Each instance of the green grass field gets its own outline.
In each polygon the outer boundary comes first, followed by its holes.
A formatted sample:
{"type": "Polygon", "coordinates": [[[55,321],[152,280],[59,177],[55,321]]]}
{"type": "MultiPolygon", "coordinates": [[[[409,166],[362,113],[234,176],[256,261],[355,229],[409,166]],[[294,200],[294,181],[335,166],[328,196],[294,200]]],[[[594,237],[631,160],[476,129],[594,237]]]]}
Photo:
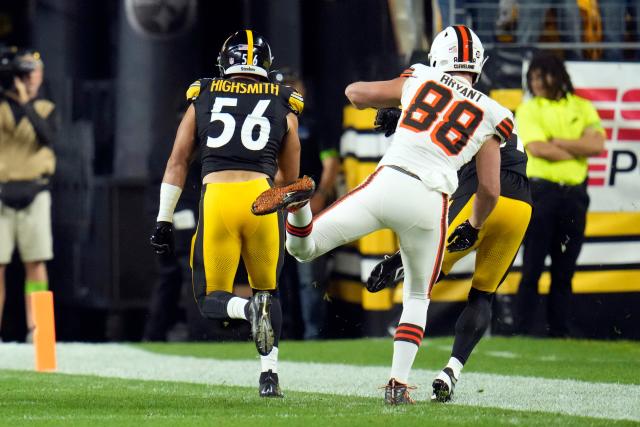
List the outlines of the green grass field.
{"type": "Polygon", "coordinates": [[[58,344],[58,373],[45,374],[33,372],[32,348],[28,345],[0,344],[0,425],[73,426],[85,425],[102,426],[154,425],[285,426],[383,425],[393,423],[403,426],[446,425],[640,425],[640,343],[492,338],[483,340],[464,370],[452,404],[436,404],[428,401],[431,379],[448,359],[451,338],[425,340],[416,361],[411,381],[419,387],[413,394],[419,402],[414,406],[388,407],[383,404],[381,386],[386,382],[390,364],[392,339],[303,342],[283,342],[280,347],[280,376],[285,399],[262,399],[257,396],[258,360],[252,343],[211,343],[123,345],[105,344],[58,344]]]}

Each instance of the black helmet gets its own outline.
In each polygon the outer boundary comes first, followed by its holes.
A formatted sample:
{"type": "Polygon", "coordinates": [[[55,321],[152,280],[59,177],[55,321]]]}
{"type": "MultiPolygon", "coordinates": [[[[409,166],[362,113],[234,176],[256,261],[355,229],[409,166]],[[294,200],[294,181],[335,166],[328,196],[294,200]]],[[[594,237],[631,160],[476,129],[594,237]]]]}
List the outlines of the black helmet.
{"type": "Polygon", "coordinates": [[[252,74],[267,78],[273,59],[270,47],[265,38],[255,33],[251,30],[243,30],[235,33],[228,38],[224,43],[218,57],[218,66],[223,77],[230,74],[252,74]]]}

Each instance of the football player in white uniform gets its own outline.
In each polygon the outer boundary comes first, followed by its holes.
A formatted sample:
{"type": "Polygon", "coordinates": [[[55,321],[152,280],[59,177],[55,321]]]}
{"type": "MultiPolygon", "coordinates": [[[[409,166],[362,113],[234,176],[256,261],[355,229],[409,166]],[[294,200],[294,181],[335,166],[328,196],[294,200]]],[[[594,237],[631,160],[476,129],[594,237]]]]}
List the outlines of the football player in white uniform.
{"type": "MultiPolygon", "coordinates": [[[[495,205],[500,193],[500,144],[508,138],[513,127],[513,117],[511,112],[471,86],[478,80],[486,59],[480,39],[467,27],[460,25],[447,28],[433,39],[428,65],[416,63],[393,80],[351,83],[345,90],[346,97],[358,108],[402,106],[402,112],[393,141],[376,170],[361,184],[313,219],[307,199],[313,188],[313,183],[307,176],[288,186],[268,190],[257,198],[252,208],[255,214],[267,214],[281,208],[288,208],[286,249],[301,262],[309,261],[339,246],[382,228],[390,228],[398,235],[405,274],[402,314],[394,338],[394,350],[390,378],[385,388],[385,402],[389,404],[414,403],[408,392],[409,374],[424,333],[431,288],[440,274],[447,227],[448,198],[457,188],[457,170],[476,156],[479,185],[468,227],[480,229],[495,205]]],[[[465,237],[460,235],[460,245],[465,246],[465,237]]]]}

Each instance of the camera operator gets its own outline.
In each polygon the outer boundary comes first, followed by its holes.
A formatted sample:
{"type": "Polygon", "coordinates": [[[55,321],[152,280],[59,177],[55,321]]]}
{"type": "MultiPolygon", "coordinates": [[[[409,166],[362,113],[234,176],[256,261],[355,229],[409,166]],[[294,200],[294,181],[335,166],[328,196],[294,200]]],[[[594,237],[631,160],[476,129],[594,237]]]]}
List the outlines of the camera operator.
{"type": "Polygon", "coordinates": [[[34,325],[29,296],[31,292],[47,290],[48,280],[45,262],[53,258],[51,223],[51,199],[48,186],[55,167],[55,157],[52,147],[57,128],[55,106],[51,101],[38,98],[38,92],[43,80],[43,65],[38,52],[14,49],[4,49],[0,56],[0,321],[5,299],[5,271],[16,245],[25,268],[25,302],[28,331],[27,340],[31,338],[34,325]]]}

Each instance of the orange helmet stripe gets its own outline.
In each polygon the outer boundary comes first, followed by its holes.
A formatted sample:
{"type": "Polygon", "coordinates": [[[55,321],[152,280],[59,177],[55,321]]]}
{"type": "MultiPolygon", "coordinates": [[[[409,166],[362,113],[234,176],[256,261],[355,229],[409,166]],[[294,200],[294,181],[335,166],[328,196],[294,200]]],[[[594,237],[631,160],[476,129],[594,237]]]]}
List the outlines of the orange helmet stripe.
{"type": "Polygon", "coordinates": [[[458,41],[458,62],[470,62],[472,59],[472,39],[471,34],[469,30],[466,26],[462,25],[458,25],[453,27],[456,33],[458,41]]]}

